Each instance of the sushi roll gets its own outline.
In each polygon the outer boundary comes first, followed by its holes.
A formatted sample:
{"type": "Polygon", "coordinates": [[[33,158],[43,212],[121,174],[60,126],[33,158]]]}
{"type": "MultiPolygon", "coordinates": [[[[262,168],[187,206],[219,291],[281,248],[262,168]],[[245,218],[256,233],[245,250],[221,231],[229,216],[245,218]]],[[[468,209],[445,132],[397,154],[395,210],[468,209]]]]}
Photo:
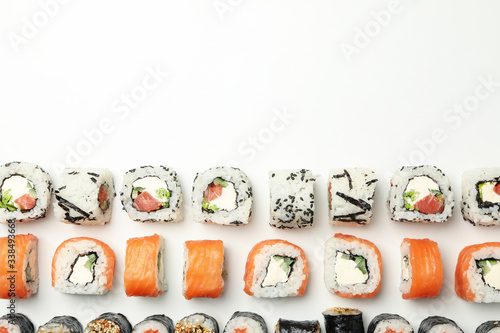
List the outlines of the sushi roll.
{"type": "Polygon", "coordinates": [[[114,270],[115,258],[113,250],[106,244],[96,239],[85,237],[79,237],[66,240],[56,249],[52,262],[52,286],[58,291],[70,294],[103,295],[113,288],[112,283],[114,270]]]}
{"type": "Polygon", "coordinates": [[[185,317],[178,321],[175,327],[175,333],[219,333],[219,329],[217,321],[212,317],[203,313],[195,313],[185,317]]]}
{"type": "Polygon", "coordinates": [[[88,323],[85,329],[84,333],[131,333],[132,327],[128,320],[123,314],[107,312],[102,314],[94,320],[88,323]]]}
{"type": "Polygon", "coordinates": [[[123,186],[120,195],[121,201],[124,209],[132,220],[140,222],[177,222],[182,220],[183,216],[181,207],[182,201],[182,196],[181,187],[176,173],[172,168],[165,166],[145,166],[130,170],[125,175],[123,181],[123,186]]]}
{"type": "Polygon", "coordinates": [[[60,182],[62,186],[55,190],[54,212],[57,219],[63,223],[87,225],[103,225],[109,222],[111,218],[112,205],[115,194],[113,179],[111,172],[106,169],[98,169],[66,168],[60,176],[60,182]]]}
{"type": "Polygon", "coordinates": [[[282,319],[280,318],[277,323],[275,327],[275,333],[320,333],[321,331],[319,321],[315,320],[298,321],[292,320],[282,319]]]}
{"type": "Polygon", "coordinates": [[[298,170],[282,170],[269,172],[270,200],[270,224],[272,227],[285,229],[298,228],[307,228],[313,225],[315,205],[314,198],[314,178],[311,171],[303,169],[298,170]]]}
{"type": "Polygon", "coordinates": [[[500,321],[487,321],[478,326],[475,332],[478,333],[496,333],[500,332],[500,321]]]}
{"type": "Polygon", "coordinates": [[[223,333],[267,333],[267,327],[265,322],[263,318],[259,315],[255,313],[251,312],[244,312],[236,311],[232,316],[225,326],[223,333]]]}
{"type": "Polygon", "coordinates": [[[197,297],[217,298],[223,293],[224,287],[223,273],[224,269],[224,251],[223,242],[219,240],[200,240],[196,241],[185,241],[185,257],[183,285],[183,295],[187,300],[197,297]]]}
{"type": "Polygon", "coordinates": [[[142,321],[137,324],[133,327],[132,333],[174,333],[174,325],[172,319],[162,314],[157,314],[149,316],[142,321]]]}
{"type": "Polygon", "coordinates": [[[393,314],[383,313],[373,318],[368,327],[367,333],[392,333],[396,332],[401,333],[413,333],[413,329],[409,322],[405,319],[397,314],[393,314]]]}
{"type": "Polygon", "coordinates": [[[401,254],[401,277],[400,290],[404,299],[428,298],[439,296],[443,281],[443,269],[440,251],[437,243],[428,239],[413,239],[405,238],[402,243],[400,248],[401,254]]]}
{"type": "Polygon", "coordinates": [[[31,234],[20,234],[0,238],[0,298],[5,299],[11,299],[15,297],[22,299],[26,299],[38,291],[39,282],[38,259],[38,238],[31,234]]]}
{"type": "Polygon", "coordinates": [[[364,328],[362,316],[362,312],[357,309],[347,308],[342,308],[338,307],[336,308],[330,308],[323,312],[326,333],[364,333],[364,328]]]}
{"type": "Polygon", "coordinates": [[[377,180],[373,171],[365,168],[349,168],[345,169],[332,169],[329,176],[328,185],[329,211],[330,225],[362,226],[370,223],[371,218],[373,214],[372,208],[377,180]]]}
{"type": "Polygon", "coordinates": [[[163,238],[155,233],[155,235],[137,238],[132,238],[127,241],[125,264],[124,281],[125,289],[127,296],[144,296],[155,297],[163,293],[167,288],[165,279],[163,238]]]}
{"type": "Polygon", "coordinates": [[[22,222],[34,220],[42,218],[46,216],[52,193],[52,183],[50,175],[37,165],[32,163],[22,162],[13,162],[0,166],[0,223],[22,222]]]}
{"type": "Polygon", "coordinates": [[[346,298],[370,298],[375,296],[378,292],[381,285],[382,263],[381,255],[377,247],[372,242],[353,236],[338,233],[326,241],[325,246],[324,266],[325,268],[325,283],[327,288],[330,293],[346,298]]]}
{"type": "Polygon", "coordinates": [[[309,272],[309,268],[307,259],[303,250],[298,246],[283,240],[275,239],[271,239],[260,242],[253,247],[248,256],[245,269],[244,281],[245,285],[244,289],[245,293],[258,297],[270,298],[294,296],[301,296],[305,294],[309,272]]]}
{"type": "Polygon", "coordinates": [[[33,324],[29,318],[23,314],[19,313],[10,313],[0,317],[0,331],[7,333],[35,333],[35,329],[33,324]]]}
{"type": "Polygon", "coordinates": [[[458,296],[467,301],[479,303],[485,303],[500,302],[500,242],[489,242],[485,243],[467,246],[460,253],[457,262],[455,274],[455,290],[458,296]]]}
{"type": "Polygon", "coordinates": [[[493,226],[500,225],[500,168],[487,168],[485,169],[476,169],[465,171],[462,175],[462,194],[461,209],[464,220],[468,221],[474,225],[489,226],[493,226]]]}
{"type": "Polygon", "coordinates": [[[248,178],[244,172],[237,168],[227,167],[215,167],[202,172],[198,172],[194,180],[192,192],[192,202],[193,218],[196,222],[203,223],[212,223],[222,225],[240,225],[249,223],[252,210],[252,189],[248,178]]]}
{"type": "Polygon", "coordinates": [[[439,333],[443,332],[450,333],[463,333],[463,330],[452,320],[444,317],[438,316],[430,316],[423,320],[419,326],[418,333],[439,333]]]}
{"type": "Polygon", "coordinates": [[[43,325],[38,328],[37,333],[83,333],[83,328],[80,322],[75,317],[69,316],[56,316],[50,320],[50,321],[43,325]]]}
{"type": "Polygon", "coordinates": [[[390,216],[393,221],[414,222],[426,223],[429,222],[445,222],[451,216],[454,205],[454,201],[449,180],[440,169],[434,166],[425,165],[413,167],[408,166],[403,167],[394,174],[391,180],[391,184],[387,203],[390,216]]]}

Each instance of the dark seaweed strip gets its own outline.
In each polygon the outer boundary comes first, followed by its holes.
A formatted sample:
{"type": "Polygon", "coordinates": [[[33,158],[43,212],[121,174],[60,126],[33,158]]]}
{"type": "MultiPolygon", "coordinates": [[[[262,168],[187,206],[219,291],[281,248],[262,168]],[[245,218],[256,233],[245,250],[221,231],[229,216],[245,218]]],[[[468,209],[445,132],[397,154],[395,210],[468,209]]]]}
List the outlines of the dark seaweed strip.
{"type": "Polygon", "coordinates": [[[21,333],[34,333],[35,329],[33,324],[29,318],[23,314],[19,313],[16,313],[12,314],[7,314],[0,317],[0,320],[5,320],[13,322],[19,327],[21,333]]]}
{"type": "Polygon", "coordinates": [[[71,333],[81,333],[83,332],[83,328],[80,322],[75,317],[69,316],[56,316],[49,321],[38,329],[39,330],[45,326],[51,324],[60,324],[65,326],[69,329],[71,333]]]}
{"type": "Polygon", "coordinates": [[[362,317],[362,313],[356,314],[352,314],[338,315],[323,313],[325,320],[325,333],[364,333],[364,329],[362,317]]]}
{"type": "Polygon", "coordinates": [[[91,217],[90,216],[89,214],[81,209],[77,206],[63,198],[57,195],[56,194],[56,198],[59,202],[59,206],[65,210],[65,211],[69,211],[62,206],[65,206],[66,208],[70,208],[74,210],[87,218],[91,217]]]}
{"type": "Polygon", "coordinates": [[[108,312],[102,314],[97,318],[93,321],[104,320],[106,320],[111,321],[117,324],[120,328],[120,333],[131,333],[132,329],[132,327],[130,323],[126,317],[122,314],[120,313],[116,313],[108,312]]]}
{"type": "MultiPolygon", "coordinates": [[[[410,325],[408,321],[404,318],[396,314],[393,314],[383,313],[373,318],[368,327],[367,332],[368,333],[374,333],[377,327],[381,322],[391,320],[398,320],[410,325]]],[[[413,328],[412,331],[413,333],[413,328]]]]}
{"type": "Polygon", "coordinates": [[[500,327],[500,321],[488,321],[483,323],[479,326],[478,326],[475,332],[478,333],[487,333],[491,330],[495,328],[500,327]]]}
{"type": "Polygon", "coordinates": [[[366,211],[371,209],[371,205],[365,201],[361,199],[358,199],[360,200],[351,197],[345,194],[340,192],[336,192],[336,195],[340,197],[353,205],[354,205],[366,211]]]}
{"type": "Polygon", "coordinates": [[[95,173],[87,172],[87,174],[95,177],[99,177],[100,175],[95,173]]]}
{"type": "Polygon", "coordinates": [[[345,168],[344,171],[344,172],[348,180],[349,188],[351,190],[353,189],[352,180],[352,179],[349,173],[345,168]]]}
{"type": "Polygon", "coordinates": [[[367,187],[368,186],[372,184],[377,182],[379,180],[377,179],[373,179],[367,182],[366,183],[367,187]]]}
{"type": "Polygon", "coordinates": [[[232,315],[230,319],[227,323],[224,329],[223,333],[229,333],[231,332],[227,332],[227,327],[231,320],[238,318],[247,318],[252,320],[256,322],[260,325],[261,328],[263,333],[267,333],[267,326],[264,320],[259,314],[251,312],[245,312],[237,311],[232,315]]]}
{"type": "Polygon", "coordinates": [[[134,331],[138,325],[147,321],[155,321],[160,323],[166,328],[168,333],[174,333],[175,329],[174,324],[171,318],[162,314],[157,314],[146,317],[143,321],[142,321],[134,326],[134,331]]]}
{"type": "Polygon", "coordinates": [[[462,332],[464,331],[452,320],[451,319],[439,316],[431,316],[429,317],[428,317],[422,321],[418,330],[418,333],[428,333],[434,326],[438,325],[442,325],[446,324],[454,326],[462,332]]]}
{"type": "Polygon", "coordinates": [[[90,178],[93,183],[97,183],[97,179],[93,177],[90,178]]]}
{"type": "Polygon", "coordinates": [[[320,328],[319,321],[315,320],[298,321],[283,319],[280,318],[277,325],[276,333],[320,333],[320,328]]]}

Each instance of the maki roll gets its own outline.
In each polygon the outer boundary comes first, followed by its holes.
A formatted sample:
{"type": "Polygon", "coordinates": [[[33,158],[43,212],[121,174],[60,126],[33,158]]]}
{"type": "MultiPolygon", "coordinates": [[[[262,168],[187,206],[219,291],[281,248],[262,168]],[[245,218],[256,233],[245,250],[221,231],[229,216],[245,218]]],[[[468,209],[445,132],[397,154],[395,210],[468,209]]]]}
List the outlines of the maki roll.
{"type": "Polygon", "coordinates": [[[125,264],[124,281],[125,289],[127,296],[144,296],[155,297],[163,293],[167,288],[165,279],[163,238],[156,234],[155,235],[137,238],[132,238],[127,241],[125,264]]]}
{"type": "Polygon", "coordinates": [[[130,170],[125,175],[123,181],[123,186],[120,195],[123,208],[132,220],[140,222],[177,222],[182,220],[183,216],[181,207],[182,201],[182,196],[181,187],[176,173],[172,168],[165,166],[144,166],[142,167],[130,170]]]}
{"type": "Polygon", "coordinates": [[[0,238],[0,298],[5,299],[10,299],[16,297],[21,299],[25,299],[38,292],[39,282],[38,259],[38,238],[31,234],[18,235],[12,235],[0,238]]]}
{"type": "Polygon", "coordinates": [[[230,319],[227,323],[224,329],[224,333],[267,333],[267,327],[265,322],[263,318],[259,315],[255,313],[251,312],[243,312],[237,311],[232,315],[230,319]]]}
{"type": "Polygon", "coordinates": [[[463,218],[474,225],[489,226],[493,226],[500,225],[500,168],[488,168],[484,169],[476,169],[465,171],[462,175],[462,196],[461,207],[463,218]]]}
{"type": "Polygon", "coordinates": [[[19,313],[10,313],[0,317],[0,331],[8,333],[35,333],[35,329],[33,324],[29,318],[23,314],[19,313]]]}
{"type": "Polygon", "coordinates": [[[84,333],[131,333],[132,327],[128,320],[123,314],[107,312],[102,314],[96,319],[88,323],[85,329],[84,333]]]}
{"type": "Polygon", "coordinates": [[[397,314],[393,314],[383,313],[373,318],[368,327],[367,333],[392,333],[396,332],[401,333],[413,333],[413,329],[409,322],[405,319],[397,314]]]}
{"type": "Polygon", "coordinates": [[[496,333],[500,332],[500,321],[487,321],[478,326],[475,332],[478,333],[496,333]]]}
{"type": "Polygon", "coordinates": [[[489,242],[485,243],[467,246],[460,253],[457,262],[455,274],[455,290],[458,296],[465,300],[472,302],[483,303],[500,302],[500,242],[489,242]]]}
{"type": "Polygon", "coordinates": [[[69,316],[56,316],[50,320],[50,321],[43,325],[38,328],[37,333],[83,333],[83,328],[80,322],[75,317],[69,316]]]}
{"type": "Polygon", "coordinates": [[[326,333],[364,333],[364,328],[362,316],[362,312],[357,309],[347,308],[342,308],[338,307],[336,308],[330,308],[323,312],[326,333]]]}
{"type": "Polygon", "coordinates": [[[137,324],[133,327],[132,333],[174,333],[174,325],[172,320],[168,317],[162,314],[158,314],[149,316],[142,321],[137,324]]]}
{"type": "Polygon", "coordinates": [[[275,333],[320,333],[321,331],[319,321],[315,320],[298,321],[292,320],[282,319],[280,318],[277,323],[275,327],[275,333]]]}
{"type": "Polygon", "coordinates": [[[377,180],[373,171],[369,169],[361,168],[349,168],[345,169],[331,169],[328,184],[329,211],[330,225],[339,225],[360,226],[369,224],[373,213],[372,208],[377,180]]]}
{"type": "Polygon", "coordinates": [[[249,223],[252,210],[252,189],[248,178],[244,172],[237,168],[227,167],[215,167],[202,172],[198,172],[194,180],[192,194],[192,201],[193,217],[196,222],[203,223],[212,223],[222,225],[239,225],[249,223]]]}
{"type": "Polygon", "coordinates": [[[354,236],[337,233],[331,238],[326,241],[325,246],[324,267],[325,265],[325,283],[329,292],[345,298],[370,298],[375,296],[378,292],[381,285],[382,263],[381,255],[377,247],[371,242],[354,236]]]}
{"type": "Polygon", "coordinates": [[[45,217],[52,193],[52,183],[50,175],[37,165],[32,163],[22,162],[13,162],[0,166],[0,223],[21,222],[29,221],[39,219],[45,217]]]}
{"type": "Polygon", "coordinates": [[[439,295],[443,281],[443,269],[440,251],[437,243],[428,239],[413,239],[405,238],[402,243],[400,248],[401,254],[401,278],[400,289],[403,299],[411,299],[436,297],[439,295]]]}
{"type": "Polygon", "coordinates": [[[183,285],[183,295],[187,300],[198,297],[218,298],[222,293],[224,289],[224,281],[222,276],[224,269],[224,251],[223,242],[219,240],[201,240],[197,241],[185,241],[185,259],[183,285]]]}
{"type": "Polygon", "coordinates": [[[85,237],[79,237],[66,240],[56,249],[52,262],[52,286],[58,291],[71,294],[102,295],[106,293],[113,288],[112,283],[114,270],[115,258],[113,250],[106,244],[96,239],[85,237]]]}
{"type": "Polygon", "coordinates": [[[439,333],[443,332],[450,333],[463,333],[463,330],[452,320],[444,317],[438,316],[430,316],[423,320],[419,326],[418,333],[439,333]]]}
{"type": "Polygon", "coordinates": [[[300,296],[304,295],[307,284],[309,272],[308,262],[304,252],[300,247],[284,240],[274,239],[263,241],[255,245],[250,252],[247,259],[244,278],[245,284],[244,291],[249,295],[268,298],[296,296],[300,296]]]}
{"type": "Polygon", "coordinates": [[[55,190],[55,195],[56,201],[53,205],[56,218],[63,223],[89,225],[103,225],[109,222],[111,218],[112,204],[115,194],[112,175],[110,171],[106,169],[100,169],[66,168],[60,176],[60,181],[62,186],[55,190]]]}
{"type": "Polygon", "coordinates": [[[449,181],[442,171],[436,167],[424,165],[425,166],[408,167],[403,167],[393,175],[387,203],[391,219],[395,221],[414,222],[444,222],[451,216],[454,205],[454,200],[449,181]]]}
{"type": "Polygon", "coordinates": [[[203,313],[195,313],[185,317],[178,321],[175,327],[175,333],[219,333],[219,329],[217,321],[212,317],[203,313]]]}
{"type": "Polygon", "coordinates": [[[311,171],[303,169],[298,170],[282,170],[269,172],[270,200],[270,226],[284,229],[299,228],[305,228],[313,226],[315,204],[314,201],[314,178],[311,171]]]}

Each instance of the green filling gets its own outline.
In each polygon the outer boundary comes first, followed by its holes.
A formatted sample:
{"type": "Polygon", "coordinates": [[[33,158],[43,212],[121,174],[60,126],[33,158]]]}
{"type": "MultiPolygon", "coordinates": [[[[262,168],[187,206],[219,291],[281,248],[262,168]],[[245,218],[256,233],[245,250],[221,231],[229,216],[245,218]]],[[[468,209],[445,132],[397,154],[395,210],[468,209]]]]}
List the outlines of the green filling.
{"type": "Polygon", "coordinates": [[[29,194],[33,199],[37,199],[37,193],[36,191],[30,182],[31,181],[27,181],[27,186],[29,189],[29,194]]]}
{"type": "Polygon", "coordinates": [[[16,211],[17,209],[15,205],[14,204],[12,195],[10,194],[11,190],[12,189],[7,189],[9,190],[2,190],[1,200],[0,201],[0,207],[6,209],[10,211],[16,211]]]}
{"type": "Polygon", "coordinates": [[[282,270],[283,270],[288,276],[290,272],[292,267],[296,260],[295,258],[291,258],[282,256],[273,256],[273,260],[277,261],[281,261],[280,265],[279,265],[282,270]]]}
{"type": "Polygon", "coordinates": [[[406,257],[404,257],[403,261],[406,268],[409,268],[409,259],[406,257]]]}
{"type": "Polygon", "coordinates": [[[134,187],[132,193],[132,197],[136,197],[139,193],[140,192],[142,192],[146,189],[143,187],[134,187]]]}
{"type": "Polygon", "coordinates": [[[93,253],[88,255],[87,256],[88,260],[87,261],[84,265],[84,267],[88,269],[90,271],[92,271],[92,268],[94,264],[97,259],[97,255],[93,253]]]}
{"type": "Polygon", "coordinates": [[[157,197],[163,200],[165,200],[166,201],[162,203],[162,208],[169,208],[169,202],[171,195],[171,194],[167,189],[161,188],[156,191],[156,193],[157,197]]]}
{"type": "Polygon", "coordinates": [[[207,201],[206,198],[204,198],[202,204],[202,208],[206,210],[218,211],[220,209],[214,204],[209,204],[211,203],[207,201]]]}
{"type": "Polygon", "coordinates": [[[368,272],[366,263],[366,259],[364,257],[350,254],[344,253],[342,253],[342,259],[347,260],[352,260],[356,263],[355,268],[359,269],[363,274],[367,274],[368,272]]]}
{"type": "Polygon", "coordinates": [[[25,271],[26,275],[26,282],[34,282],[34,280],[32,276],[32,273],[31,268],[29,263],[28,263],[25,271]]]}
{"type": "Polygon", "coordinates": [[[224,188],[226,188],[228,185],[227,181],[226,181],[223,179],[219,177],[215,179],[214,179],[213,183],[215,184],[213,185],[220,185],[224,188]]]}
{"type": "Polygon", "coordinates": [[[476,261],[477,265],[482,269],[482,272],[483,276],[487,274],[491,271],[491,266],[497,265],[498,264],[498,260],[490,259],[486,259],[484,260],[480,260],[476,261]],[[489,266],[488,264],[489,262],[489,266]]]}
{"type": "Polygon", "coordinates": [[[483,199],[483,189],[482,189],[484,185],[488,184],[485,182],[486,183],[482,183],[478,184],[478,187],[479,195],[481,199],[482,201],[483,199]]]}
{"type": "Polygon", "coordinates": [[[418,198],[419,194],[420,193],[414,190],[410,190],[410,191],[404,193],[403,197],[404,201],[404,207],[409,210],[415,210],[414,205],[411,204],[411,202],[413,202],[418,198]]]}

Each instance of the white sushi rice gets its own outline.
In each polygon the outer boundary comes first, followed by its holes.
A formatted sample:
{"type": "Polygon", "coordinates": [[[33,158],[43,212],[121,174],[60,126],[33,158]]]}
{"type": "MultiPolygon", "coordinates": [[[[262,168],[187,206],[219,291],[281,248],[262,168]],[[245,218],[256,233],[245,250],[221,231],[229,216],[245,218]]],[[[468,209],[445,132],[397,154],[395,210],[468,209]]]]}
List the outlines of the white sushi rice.
{"type": "Polygon", "coordinates": [[[41,326],[37,329],[37,333],[75,333],[66,326],[62,324],[58,323],[49,323],[42,326],[41,326]]]}
{"type": "Polygon", "coordinates": [[[242,316],[238,316],[229,320],[225,326],[224,333],[235,333],[237,329],[242,330],[246,333],[266,333],[263,328],[261,324],[256,320],[249,317],[242,316]]]}
{"type": "Polygon", "coordinates": [[[277,244],[264,246],[254,259],[255,264],[254,273],[254,278],[250,290],[253,294],[253,296],[267,298],[285,297],[292,296],[297,296],[299,290],[307,276],[304,271],[307,264],[301,257],[301,251],[293,246],[286,244],[279,243],[277,244]],[[291,271],[287,282],[283,283],[279,283],[275,286],[261,286],[267,274],[267,268],[273,256],[282,256],[296,259],[291,271]]]}
{"type": "Polygon", "coordinates": [[[154,320],[145,320],[133,327],[132,333],[143,333],[149,330],[157,331],[159,333],[169,333],[165,325],[158,321],[154,320]]]}
{"type": "Polygon", "coordinates": [[[484,282],[481,268],[477,267],[476,261],[479,260],[494,258],[500,261],[500,247],[489,246],[473,253],[467,267],[467,276],[466,278],[469,282],[475,295],[474,302],[485,303],[500,302],[500,290],[497,290],[484,282]]]}
{"type": "Polygon", "coordinates": [[[24,177],[32,183],[33,187],[36,192],[37,198],[35,206],[30,210],[26,212],[23,212],[19,209],[12,211],[0,207],[0,223],[18,222],[22,222],[34,220],[42,218],[46,216],[52,193],[52,181],[50,175],[37,165],[32,163],[22,162],[13,162],[0,166],[0,186],[3,186],[5,180],[15,175],[19,175],[24,177]]]}
{"type": "Polygon", "coordinates": [[[500,181],[500,168],[480,168],[478,169],[468,170],[462,173],[462,196],[461,207],[463,218],[475,225],[490,226],[500,225],[500,204],[488,205],[484,205],[480,208],[480,197],[478,191],[478,183],[490,181],[496,182],[500,181]]]}
{"type": "Polygon", "coordinates": [[[56,269],[53,272],[53,285],[56,290],[64,293],[73,294],[100,295],[104,294],[108,292],[106,285],[108,282],[105,274],[108,262],[108,259],[105,255],[103,248],[92,240],[81,240],[69,242],[59,251],[59,256],[54,258],[53,265],[56,269]],[[84,255],[94,251],[98,257],[95,262],[93,271],[94,277],[93,281],[84,285],[80,284],[74,284],[69,281],[69,277],[72,271],[72,266],[75,261],[80,255],[84,255]]]}
{"type": "Polygon", "coordinates": [[[38,240],[31,240],[27,245],[25,251],[26,255],[24,257],[23,266],[23,270],[24,274],[22,275],[24,284],[27,280],[27,276],[26,272],[28,264],[29,264],[32,280],[32,282],[27,282],[27,287],[31,290],[33,294],[37,293],[39,286],[39,279],[38,256],[38,240]]]}
{"type": "Polygon", "coordinates": [[[406,166],[395,172],[391,180],[391,184],[387,201],[388,210],[390,216],[393,221],[412,222],[419,222],[423,223],[432,222],[444,222],[451,216],[454,205],[454,199],[450,183],[448,179],[441,170],[434,166],[424,165],[422,166],[406,166]],[[431,214],[425,214],[415,210],[409,210],[405,208],[404,195],[407,186],[411,179],[420,176],[427,176],[437,183],[444,198],[444,209],[441,213],[431,214]]]}
{"type": "Polygon", "coordinates": [[[406,294],[410,292],[412,284],[411,262],[409,259],[410,258],[409,251],[409,244],[405,242],[402,242],[400,249],[401,257],[401,266],[400,287],[400,291],[402,294],[406,294]],[[408,258],[408,269],[404,267],[405,263],[403,262],[404,258],[408,258]],[[405,274],[407,278],[405,280],[405,274]]]}
{"type": "Polygon", "coordinates": [[[330,293],[334,293],[338,292],[347,293],[354,295],[360,295],[372,293],[377,288],[381,281],[381,272],[378,263],[381,259],[377,253],[370,247],[358,241],[348,241],[334,236],[327,240],[325,244],[324,269],[324,276],[326,287],[330,293]],[[365,258],[368,272],[368,277],[367,281],[363,283],[345,284],[339,284],[337,280],[336,268],[338,252],[348,253],[365,258]]]}
{"type": "Polygon", "coordinates": [[[0,328],[5,328],[7,331],[7,333],[21,333],[21,328],[17,325],[10,324],[8,319],[0,319],[0,328]]]}
{"type": "Polygon", "coordinates": [[[371,217],[374,215],[372,210],[377,180],[374,173],[371,169],[363,168],[346,168],[344,169],[334,169],[330,170],[328,183],[329,189],[329,204],[330,202],[329,212],[330,224],[337,225],[362,226],[370,223],[371,217]]]}
{"type": "Polygon", "coordinates": [[[461,329],[454,325],[450,324],[441,324],[433,326],[430,330],[429,330],[425,333],[463,333],[463,331],[461,329]]]}
{"type": "Polygon", "coordinates": [[[409,323],[405,320],[403,319],[387,319],[389,320],[384,320],[378,323],[376,327],[373,332],[374,333],[385,333],[389,330],[400,333],[413,333],[413,329],[409,323]]]}
{"type": "Polygon", "coordinates": [[[106,169],[88,168],[67,168],[61,173],[59,181],[61,185],[55,192],[56,201],[53,205],[56,218],[63,223],[89,225],[103,225],[109,222],[111,218],[113,202],[115,195],[113,177],[110,171],[106,169]],[[109,207],[104,212],[99,205],[98,196],[101,185],[108,185],[108,193],[109,207]]]}
{"type": "Polygon", "coordinates": [[[121,201],[124,209],[132,220],[140,222],[177,222],[182,221],[183,217],[182,207],[182,193],[180,183],[178,179],[177,174],[173,169],[167,166],[145,166],[130,170],[125,175],[123,181],[123,186],[120,195],[121,201]],[[134,182],[142,178],[150,176],[158,177],[166,183],[167,189],[170,193],[169,206],[152,212],[143,212],[139,211],[133,207],[133,202],[132,195],[134,182]]]}
{"type": "Polygon", "coordinates": [[[198,172],[194,180],[192,192],[192,209],[194,221],[200,223],[212,223],[222,225],[235,225],[248,224],[251,216],[253,199],[250,181],[244,172],[237,168],[227,167],[215,167],[202,172],[198,172]],[[234,188],[237,194],[236,201],[236,208],[230,211],[222,210],[210,212],[203,209],[203,205],[204,193],[207,188],[216,178],[221,178],[234,184],[234,188]]]}

